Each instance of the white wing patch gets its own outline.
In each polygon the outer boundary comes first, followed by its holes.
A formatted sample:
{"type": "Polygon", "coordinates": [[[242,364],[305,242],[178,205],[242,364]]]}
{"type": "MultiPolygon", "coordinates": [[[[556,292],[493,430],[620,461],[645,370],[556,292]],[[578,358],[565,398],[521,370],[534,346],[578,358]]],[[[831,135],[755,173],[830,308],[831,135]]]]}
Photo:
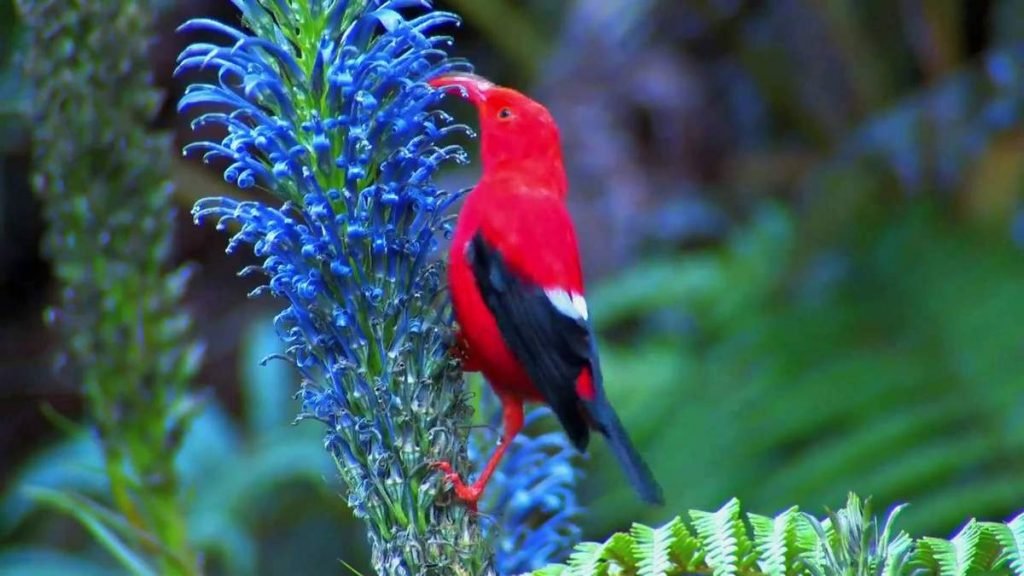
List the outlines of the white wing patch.
{"type": "Polygon", "coordinates": [[[588,318],[588,310],[586,302],[582,295],[574,292],[570,293],[563,289],[559,288],[549,288],[544,291],[550,301],[558,311],[564,315],[574,319],[586,321],[588,318]]]}

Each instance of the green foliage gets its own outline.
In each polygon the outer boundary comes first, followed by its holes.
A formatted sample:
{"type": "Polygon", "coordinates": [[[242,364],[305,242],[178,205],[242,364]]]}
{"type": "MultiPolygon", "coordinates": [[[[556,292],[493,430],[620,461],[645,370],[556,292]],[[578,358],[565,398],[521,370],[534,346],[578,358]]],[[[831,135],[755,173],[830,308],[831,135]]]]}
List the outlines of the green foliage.
{"type": "Polygon", "coordinates": [[[71,574],[78,576],[110,576],[112,572],[111,567],[103,563],[79,555],[47,549],[27,548],[0,551],[0,574],[7,576],[19,576],[27,574],[34,576],[65,576],[71,574]]]}
{"type": "MultiPolygon", "coordinates": [[[[291,370],[281,362],[261,366],[260,361],[278,348],[270,316],[260,316],[246,329],[239,364],[241,379],[241,421],[236,421],[225,404],[209,402],[186,433],[176,461],[190,536],[212,573],[255,574],[266,539],[325,511],[340,519],[348,517],[344,507],[333,494],[337,487],[323,481],[333,476],[334,466],[318,445],[319,435],[311,428],[287,425],[293,420],[291,370]],[[291,490],[303,493],[302,503],[296,506],[286,499],[291,490]]],[[[124,520],[98,503],[109,491],[100,444],[83,428],[77,433],[33,456],[11,479],[11,489],[0,501],[0,535],[11,544],[51,526],[50,532],[63,533],[41,506],[44,500],[84,520],[83,525],[105,522],[100,528],[114,535],[126,530],[124,520]]],[[[15,547],[1,553],[0,574],[17,566],[46,566],[51,559],[61,566],[68,558],[51,551],[15,547]]],[[[365,553],[356,545],[345,553],[350,561],[360,563],[365,553]]],[[[128,530],[134,540],[151,536],[128,530]]],[[[325,551],[323,560],[331,562],[336,554],[325,551]]],[[[111,567],[100,564],[102,573],[109,574],[111,567]]],[[[333,525],[335,531],[342,532],[345,525],[333,525]]]]}
{"type": "MultiPolygon", "coordinates": [[[[42,504],[61,511],[77,519],[101,546],[105,549],[131,574],[138,576],[155,576],[159,573],[136,551],[141,549],[142,545],[162,548],[153,536],[130,524],[124,517],[101,504],[90,499],[70,492],[36,488],[31,488],[27,490],[30,497],[42,504]],[[130,538],[132,542],[125,542],[126,538],[130,538]]],[[[180,563],[173,570],[187,569],[187,564],[180,563]]],[[[173,557],[174,552],[162,549],[163,554],[173,557]]]]}
{"type": "Polygon", "coordinates": [[[994,532],[1002,548],[1002,553],[996,561],[997,566],[1007,565],[1016,576],[1024,575],[1024,513],[1023,513],[1004,525],[988,525],[994,532]]]}
{"type": "MultiPolygon", "coordinates": [[[[752,507],[778,509],[794,503],[805,509],[839,498],[845,488],[874,494],[880,502],[895,502],[913,494],[918,505],[906,512],[907,527],[918,532],[949,531],[972,514],[1005,514],[1024,501],[1024,421],[1020,417],[1022,377],[1015,360],[1024,337],[1024,302],[1017,293],[1024,280],[1018,249],[1005,240],[954,223],[936,207],[907,202],[890,205],[887,216],[860,220],[861,234],[812,258],[803,256],[804,229],[785,210],[765,208],[724,247],[648,262],[595,289],[590,298],[601,335],[608,392],[660,477],[681,479],[665,496],[677,510],[719,502],[735,494],[752,507]]],[[[652,521],[653,510],[634,518],[633,500],[612,469],[597,466],[592,475],[603,485],[591,516],[593,533],[608,532],[630,520],[652,521]]]]}
{"type": "Polygon", "coordinates": [[[965,576],[969,574],[982,574],[993,570],[996,559],[1003,553],[1000,543],[994,531],[971,519],[962,531],[950,540],[927,537],[922,539],[918,544],[913,559],[915,563],[923,566],[931,572],[951,576],[965,576]]]}
{"type": "MultiPolygon", "coordinates": [[[[187,530],[196,550],[204,554],[206,574],[256,574],[267,539],[327,509],[332,517],[347,518],[346,507],[335,498],[336,487],[323,482],[333,476],[334,465],[318,444],[319,434],[309,427],[287,425],[292,419],[290,369],[281,362],[261,366],[259,360],[276,350],[278,340],[268,316],[260,315],[247,327],[239,361],[242,385],[241,419],[237,422],[220,403],[210,401],[186,433],[176,460],[181,490],[189,496],[184,499],[187,530]],[[304,495],[300,508],[288,502],[287,494],[294,489],[304,495]]],[[[40,505],[44,500],[78,517],[101,545],[122,556],[126,565],[144,566],[148,560],[137,556],[131,545],[144,538],[157,545],[151,535],[136,530],[99,501],[108,491],[100,447],[93,436],[83,434],[69,438],[37,455],[13,478],[11,491],[0,501],[0,533],[8,541],[17,541],[53,524],[40,505]]],[[[0,552],[0,573],[110,574],[112,567],[80,553],[75,559],[46,548],[11,547],[0,552]],[[68,568],[70,561],[93,568],[68,568]]],[[[365,552],[355,545],[344,554],[349,563],[365,564],[365,552]]],[[[322,558],[326,566],[337,556],[335,547],[322,558]]],[[[290,551],[278,541],[274,553],[286,554],[290,551]]],[[[332,533],[344,533],[344,525],[333,524],[332,533]]]]}
{"type": "Polygon", "coordinates": [[[760,576],[894,576],[898,575],[977,576],[996,574],[1020,575],[1021,559],[1020,537],[1024,514],[1005,524],[971,520],[963,530],[951,540],[927,537],[914,541],[905,531],[895,532],[894,523],[903,506],[893,508],[881,528],[871,513],[869,504],[851,493],[844,508],[820,519],[791,507],[773,518],[750,513],[741,515],[739,500],[732,499],[716,512],[690,511],[691,528],[678,516],[658,529],[635,523],[628,533],[617,533],[602,544],[587,542],[578,545],[567,564],[549,566],[534,572],[532,576],[667,576],[689,574],[760,576]]]}
{"type": "Polygon", "coordinates": [[[28,43],[21,65],[31,87],[34,185],[41,199],[48,228],[43,247],[62,286],[62,303],[49,315],[63,337],[69,368],[86,395],[91,423],[96,427],[108,482],[110,509],[76,494],[36,491],[41,502],[73,514],[133,573],[195,573],[197,561],[189,547],[173,456],[200,405],[187,394],[188,384],[198,367],[199,349],[189,339],[190,319],[180,308],[188,270],[168,270],[173,220],[168,136],[153,134],[146,128],[161,99],[150,83],[147,55],[149,26],[155,3],[65,2],[23,0],[19,3],[28,43]]]}

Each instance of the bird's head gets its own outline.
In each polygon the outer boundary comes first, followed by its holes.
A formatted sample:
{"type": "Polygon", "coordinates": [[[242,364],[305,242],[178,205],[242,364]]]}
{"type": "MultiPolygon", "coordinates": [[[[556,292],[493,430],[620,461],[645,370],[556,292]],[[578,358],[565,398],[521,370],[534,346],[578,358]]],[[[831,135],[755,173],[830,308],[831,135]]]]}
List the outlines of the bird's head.
{"type": "Polygon", "coordinates": [[[549,111],[541,104],[513,89],[497,85],[478,75],[460,73],[441,76],[428,81],[431,86],[460,94],[477,108],[480,120],[481,144],[481,153],[484,169],[510,163],[518,165],[532,164],[545,165],[562,172],[561,144],[558,128],[549,111]]]}

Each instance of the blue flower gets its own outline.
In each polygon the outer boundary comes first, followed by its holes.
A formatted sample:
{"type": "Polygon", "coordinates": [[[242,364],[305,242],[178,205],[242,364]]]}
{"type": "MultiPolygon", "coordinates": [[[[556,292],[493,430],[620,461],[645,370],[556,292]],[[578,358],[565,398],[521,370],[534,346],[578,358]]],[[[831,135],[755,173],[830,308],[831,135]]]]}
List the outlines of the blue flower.
{"type": "MultiPolygon", "coordinates": [[[[539,569],[549,564],[566,560],[573,547],[581,540],[581,530],[577,523],[583,511],[577,500],[575,490],[583,475],[576,462],[583,457],[570,443],[561,429],[532,436],[530,429],[553,417],[548,407],[537,407],[528,411],[524,425],[525,432],[517,435],[498,469],[490,481],[482,499],[481,510],[493,518],[493,524],[488,526],[488,535],[494,538],[498,573],[504,575],[519,574],[539,569]]],[[[489,415],[489,427],[478,430],[470,439],[470,456],[480,467],[485,463],[491,446],[497,441],[502,413],[494,396],[488,390],[481,400],[481,411],[489,415]]]]}
{"type": "Polygon", "coordinates": [[[263,273],[269,281],[254,293],[268,292],[288,302],[274,323],[302,377],[300,415],[326,424],[325,442],[348,486],[348,500],[356,514],[367,519],[376,564],[391,573],[418,573],[423,565],[444,561],[455,548],[461,564],[472,566],[475,524],[462,512],[441,511],[434,503],[441,484],[426,462],[465,458],[466,434],[458,430],[469,415],[457,373],[449,368],[446,345],[450,314],[435,253],[439,235],[449,232],[445,212],[461,195],[436,188],[432,178],[442,163],[467,160],[461,147],[442,144],[450,133],[469,130],[436,109],[442,95],[424,82],[435,75],[470,69],[466,64],[448,58],[443,48],[451,38],[432,34],[436,27],[458,23],[452,14],[431,11],[424,0],[318,0],[296,3],[279,0],[234,0],[253,35],[204,19],[189,21],[182,30],[211,32],[226,39],[227,45],[195,43],[180,54],[177,72],[215,70],[216,82],[192,84],[180,102],[180,109],[204,108],[192,125],[218,124],[227,130],[223,140],[191,143],[184,151],[203,151],[205,161],[226,161],[225,180],[242,188],[265,188],[280,200],[279,205],[221,197],[201,199],[192,210],[196,220],[215,219],[220,230],[237,224],[227,251],[249,244],[263,264],[242,271],[263,273]],[[418,15],[408,18],[398,10],[419,7],[418,15]]]}

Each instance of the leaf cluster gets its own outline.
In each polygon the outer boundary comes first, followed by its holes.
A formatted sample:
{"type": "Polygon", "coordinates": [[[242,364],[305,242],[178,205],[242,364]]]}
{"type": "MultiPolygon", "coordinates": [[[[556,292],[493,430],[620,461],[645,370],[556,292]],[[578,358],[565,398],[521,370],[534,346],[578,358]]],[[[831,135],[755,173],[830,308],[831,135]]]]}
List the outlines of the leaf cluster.
{"type": "Polygon", "coordinates": [[[801,511],[794,506],[773,517],[741,512],[740,502],[735,497],[714,513],[691,509],[688,522],[677,516],[659,528],[635,523],[629,531],[617,533],[603,543],[588,542],[578,545],[567,564],[552,565],[531,573],[535,576],[666,576],[686,574],[706,574],[717,576],[898,576],[902,575],[977,576],[996,574],[1024,575],[1024,513],[1005,523],[971,521],[951,540],[929,537],[915,539],[893,525],[903,506],[894,507],[883,524],[871,515],[870,505],[851,493],[844,508],[821,519],[801,511]]]}

